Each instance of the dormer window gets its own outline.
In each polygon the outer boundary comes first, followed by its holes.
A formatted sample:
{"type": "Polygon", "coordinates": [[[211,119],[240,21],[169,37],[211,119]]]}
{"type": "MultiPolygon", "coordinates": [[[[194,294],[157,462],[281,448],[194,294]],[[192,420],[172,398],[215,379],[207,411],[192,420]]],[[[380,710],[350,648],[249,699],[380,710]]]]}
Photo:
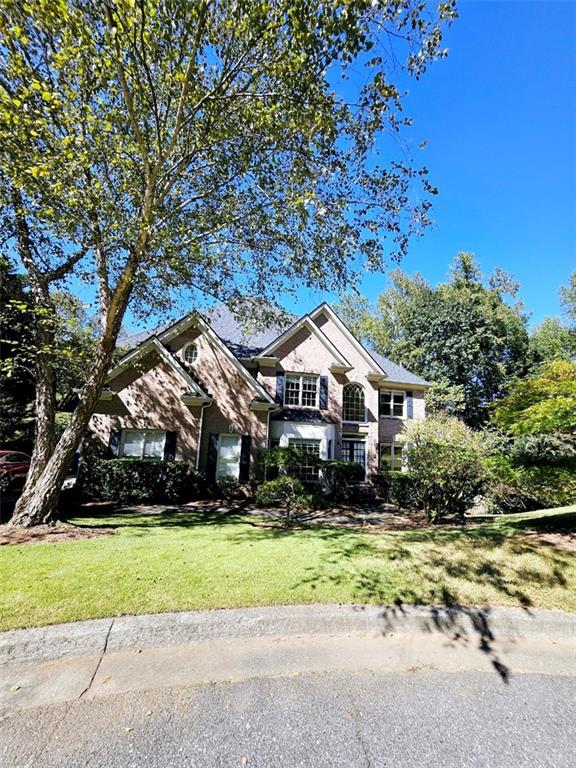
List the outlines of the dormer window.
{"type": "Polygon", "coordinates": [[[191,365],[194,364],[198,356],[198,350],[196,344],[190,343],[185,347],[183,356],[186,363],[191,365]]]}

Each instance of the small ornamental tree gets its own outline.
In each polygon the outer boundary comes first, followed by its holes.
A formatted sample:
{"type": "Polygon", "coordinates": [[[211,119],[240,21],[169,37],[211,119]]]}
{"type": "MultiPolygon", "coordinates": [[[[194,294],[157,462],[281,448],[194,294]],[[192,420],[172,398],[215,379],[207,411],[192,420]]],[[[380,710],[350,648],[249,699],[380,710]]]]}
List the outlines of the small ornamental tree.
{"type": "Polygon", "coordinates": [[[54,513],[65,471],[84,433],[101,392],[127,307],[140,314],[170,310],[175,299],[185,298],[188,307],[197,307],[207,295],[233,304],[245,295],[258,296],[261,304],[303,284],[338,291],[351,283],[362,260],[370,269],[382,268],[387,251],[401,257],[411,237],[427,223],[428,193],[435,193],[421,170],[380,157],[377,137],[397,133],[410,121],[401,114],[403,95],[396,81],[401,68],[420,78],[430,61],[442,56],[441,26],[456,16],[453,0],[430,7],[419,0],[268,0],[197,0],[4,0],[0,9],[0,201],[8,237],[30,279],[32,295],[41,307],[49,300],[50,287],[70,274],[93,285],[98,304],[99,336],[94,362],[79,395],[78,405],[55,448],[49,442],[54,429],[49,397],[50,361],[39,367],[35,464],[12,518],[14,526],[40,523],[54,513]],[[416,182],[424,183],[424,195],[414,196],[416,182]]]}
{"type": "Polygon", "coordinates": [[[408,423],[404,433],[406,441],[403,453],[415,492],[429,519],[437,520],[446,515],[455,515],[461,519],[482,487],[484,472],[482,458],[490,449],[490,440],[486,434],[475,432],[455,417],[439,416],[420,421],[414,420],[408,423]]]}
{"type": "Polygon", "coordinates": [[[513,435],[546,434],[558,433],[572,435],[576,434],[576,363],[561,359],[546,362],[537,374],[529,378],[517,381],[512,387],[508,396],[497,402],[493,410],[492,421],[500,429],[513,435]]]}

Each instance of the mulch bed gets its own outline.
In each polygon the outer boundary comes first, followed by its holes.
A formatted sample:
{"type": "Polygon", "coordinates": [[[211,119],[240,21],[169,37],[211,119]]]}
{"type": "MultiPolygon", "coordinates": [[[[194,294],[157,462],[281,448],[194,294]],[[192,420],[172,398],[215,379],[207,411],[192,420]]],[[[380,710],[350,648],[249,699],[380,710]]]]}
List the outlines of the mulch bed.
{"type": "Polygon", "coordinates": [[[0,525],[0,545],[17,545],[38,543],[67,541],[97,538],[113,534],[114,530],[99,528],[94,528],[86,526],[77,526],[62,522],[58,522],[53,525],[42,525],[29,528],[11,528],[6,525],[0,525]]]}

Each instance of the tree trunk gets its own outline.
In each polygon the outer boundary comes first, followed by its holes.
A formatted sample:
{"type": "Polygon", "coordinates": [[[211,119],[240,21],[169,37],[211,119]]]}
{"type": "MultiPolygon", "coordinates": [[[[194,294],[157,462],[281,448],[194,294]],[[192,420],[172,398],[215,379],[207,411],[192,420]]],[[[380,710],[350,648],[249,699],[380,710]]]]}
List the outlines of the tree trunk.
{"type": "MultiPolygon", "coordinates": [[[[114,345],[109,343],[102,346],[91,373],[80,394],[80,401],[70,420],[69,424],[49,458],[47,463],[34,482],[27,483],[16,505],[14,513],[9,523],[10,527],[29,527],[52,521],[55,516],[62,485],[69,467],[83,437],[101,392],[111,360],[114,345]]],[[[45,437],[39,433],[38,438],[43,442],[45,437]]]]}

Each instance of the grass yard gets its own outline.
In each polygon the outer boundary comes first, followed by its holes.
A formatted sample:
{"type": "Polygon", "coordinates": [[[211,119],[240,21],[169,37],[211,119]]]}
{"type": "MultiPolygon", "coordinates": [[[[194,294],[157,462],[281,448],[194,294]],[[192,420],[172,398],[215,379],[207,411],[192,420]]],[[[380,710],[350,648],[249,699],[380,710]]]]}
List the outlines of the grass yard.
{"type": "Polygon", "coordinates": [[[4,630],[115,615],[274,604],[321,603],[453,603],[534,607],[576,611],[576,554],[546,541],[546,535],[575,531],[576,507],[520,515],[501,517],[494,521],[458,528],[429,528],[403,531],[369,532],[324,526],[312,526],[285,530],[259,518],[189,509],[146,515],[114,514],[105,517],[75,520],[80,526],[104,526],[115,531],[112,535],[89,539],[0,547],[0,628],[4,630]]]}

